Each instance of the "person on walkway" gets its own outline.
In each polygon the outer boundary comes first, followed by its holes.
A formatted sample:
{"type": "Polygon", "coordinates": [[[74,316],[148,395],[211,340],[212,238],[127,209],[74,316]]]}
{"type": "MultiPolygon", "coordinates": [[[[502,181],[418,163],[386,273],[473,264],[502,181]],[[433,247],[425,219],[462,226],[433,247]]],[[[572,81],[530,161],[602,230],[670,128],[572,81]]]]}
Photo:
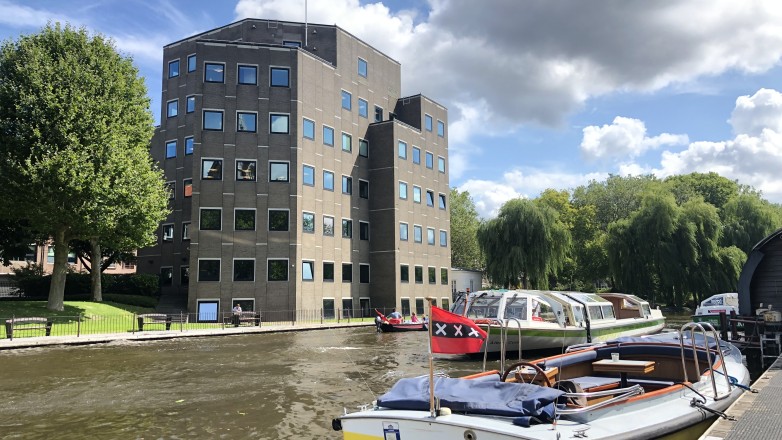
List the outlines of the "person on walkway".
{"type": "Polygon", "coordinates": [[[232,317],[233,325],[237,328],[240,324],[240,318],[242,313],[242,309],[239,303],[236,303],[232,310],[233,315],[232,317]]]}

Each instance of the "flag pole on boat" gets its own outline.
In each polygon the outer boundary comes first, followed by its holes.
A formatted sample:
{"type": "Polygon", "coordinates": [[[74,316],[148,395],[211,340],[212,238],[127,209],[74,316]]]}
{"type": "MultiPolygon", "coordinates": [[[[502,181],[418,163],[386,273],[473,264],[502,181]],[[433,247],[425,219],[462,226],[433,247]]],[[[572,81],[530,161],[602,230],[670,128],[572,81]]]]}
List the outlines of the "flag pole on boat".
{"type": "Polygon", "coordinates": [[[433,325],[432,316],[432,302],[435,297],[426,297],[428,304],[428,337],[429,359],[429,382],[430,404],[430,416],[435,419],[436,415],[434,391],[434,376],[433,359],[432,336],[432,329],[433,325]]]}

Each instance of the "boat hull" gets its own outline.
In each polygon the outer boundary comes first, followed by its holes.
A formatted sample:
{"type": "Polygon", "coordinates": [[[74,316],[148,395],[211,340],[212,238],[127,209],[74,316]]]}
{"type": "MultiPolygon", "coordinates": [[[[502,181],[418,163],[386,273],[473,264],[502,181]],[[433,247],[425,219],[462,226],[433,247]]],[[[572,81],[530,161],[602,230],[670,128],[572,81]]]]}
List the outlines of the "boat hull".
{"type": "Polygon", "coordinates": [[[425,331],[428,329],[425,323],[407,323],[393,324],[385,322],[380,324],[380,330],[384,332],[397,332],[420,331],[425,331]]]}

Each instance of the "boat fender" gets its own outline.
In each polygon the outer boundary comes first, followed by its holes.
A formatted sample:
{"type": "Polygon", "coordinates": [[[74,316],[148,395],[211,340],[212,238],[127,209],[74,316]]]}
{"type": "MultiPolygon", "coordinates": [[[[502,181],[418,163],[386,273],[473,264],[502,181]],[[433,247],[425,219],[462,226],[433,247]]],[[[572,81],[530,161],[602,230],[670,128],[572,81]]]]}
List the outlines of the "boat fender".
{"type": "Polygon", "coordinates": [[[341,419],[335,418],[333,419],[332,420],[332,429],[335,431],[341,431],[342,429],[341,419]]]}
{"type": "Polygon", "coordinates": [[[477,440],[478,438],[475,432],[469,429],[465,431],[463,435],[464,440],[477,440]]]}
{"type": "Polygon", "coordinates": [[[447,407],[441,407],[438,412],[438,416],[444,416],[451,415],[452,413],[451,409],[447,407]]]}

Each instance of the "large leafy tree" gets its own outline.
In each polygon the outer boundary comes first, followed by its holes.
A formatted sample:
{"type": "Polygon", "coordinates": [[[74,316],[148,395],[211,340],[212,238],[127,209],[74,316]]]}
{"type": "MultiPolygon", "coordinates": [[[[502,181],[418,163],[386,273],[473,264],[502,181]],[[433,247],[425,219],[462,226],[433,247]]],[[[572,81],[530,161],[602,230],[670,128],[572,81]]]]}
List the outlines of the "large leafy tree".
{"type": "Polygon", "coordinates": [[[659,186],[660,182],[653,175],[639,176],[624,176],[611,175],[603,182],[592,181],[586,186],[579,187],[574,190],[572,203],[576,208],[592,204],[595,209],[595,220],[599,229],[604,231],[608,231],[608,225],[615,221],[627,218],[640,207],[643,194],[652,188],[659,186]]]}
{"type": "Polygon", "coordinates": [[[99,35],[90,36],[86,30],[49,24],[39,33],[5,42],[0,50],[0,205],[0,209],[22,213],[34,229],[51,236],[55,247],[55,260],[47,309],[62,310],[69,240],[86,239],[98,244],[101,237],[118,233],[141,237],[144,244],[166,211],[167,198],[161,173],[153,165],[146,149],[153,130],[145,86],[131,60],[118,54],[112,42],[99,35]]]}
{"type": "Polygon", "coordinates": [[[477,234],[480,223],[474,203],[468,191],[460,192],[456,188],[451,188],[450,193],[451,250],[451,263],[453,267],[473,269],[482,269],[484,265],[478,242],[477,234]]]}
{"type": "Polygon", "coordinates": [[[671,176],[665,179],[665,184],[675,196],[677,201],[681,205],[691,199],[699,197],[719,210],[723,208],[728,201],[735,197],[742,191],[747,189],[735,181],[721,176],[715,172],[703,173],[698,173],[694,172],[686,175],[677,175],[671,176]]]}
{"type": "Polygon", "coordinates": [[[780,227],[781,220],[779,210],[756,194],[742,194],[728,201],[722,210],[721,214],[723,226],[722,245],[727,246],[734,245],[747,254],[751,251],[754,245],[780,227]]]}

